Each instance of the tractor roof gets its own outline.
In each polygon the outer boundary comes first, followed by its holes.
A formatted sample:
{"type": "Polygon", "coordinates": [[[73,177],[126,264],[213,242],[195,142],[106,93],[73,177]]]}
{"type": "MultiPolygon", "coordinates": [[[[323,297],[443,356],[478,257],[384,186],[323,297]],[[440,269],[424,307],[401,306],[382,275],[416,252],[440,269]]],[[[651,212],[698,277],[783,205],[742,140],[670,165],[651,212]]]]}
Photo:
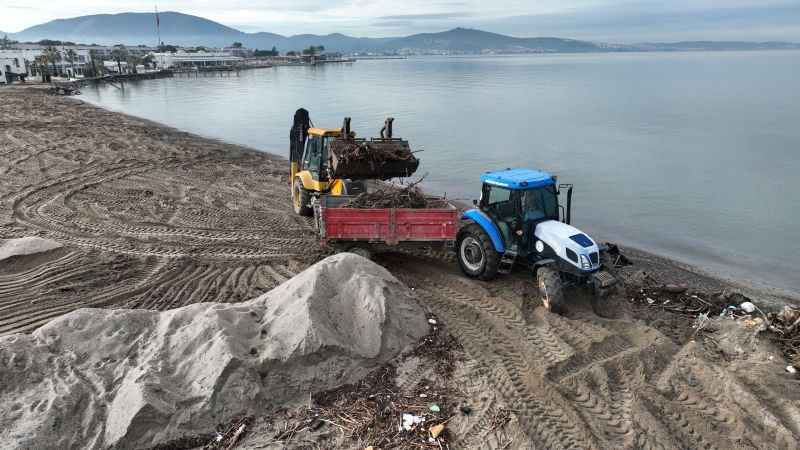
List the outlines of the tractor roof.
{"type": "Polygon", "coordinates": [[[529,169],[508,169],[499,171],[485,172],[481,175],[481,182],[501,187],[512,189],[530,189],[555,184],[555,179],[551,174],[541,171],[529,169]]]}

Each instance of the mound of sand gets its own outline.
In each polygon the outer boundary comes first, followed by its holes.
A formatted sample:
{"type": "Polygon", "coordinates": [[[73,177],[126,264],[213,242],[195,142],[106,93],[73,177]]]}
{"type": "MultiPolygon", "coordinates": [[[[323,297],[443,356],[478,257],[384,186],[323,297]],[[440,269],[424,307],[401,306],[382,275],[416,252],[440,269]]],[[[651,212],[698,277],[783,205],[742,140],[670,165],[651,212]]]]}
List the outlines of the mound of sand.
{"type": "Polygon", "coordinates": [[[259,298],[240,304],[197,304],[170,311],[82,309],[66,315],[27,335],[18,334],[0,338],[0,443],[16,448],[138,448],[211,431],[215,425],[243,413],[265,413],[274,407],[299,404],[312,393],[353,382],[422,337],[428,329],[423,312],[410,295],[408,289],[383,268],[357,255],[341,254],[327,258],[259,298]]]}
{"type": "Polygon", "coordinates": [[[33,236],[20,238],[4,240],[0,240],[0,262],[14,256],[22,256],[45,252],[62,247],[62,244],[55,241],[33,236]]]}

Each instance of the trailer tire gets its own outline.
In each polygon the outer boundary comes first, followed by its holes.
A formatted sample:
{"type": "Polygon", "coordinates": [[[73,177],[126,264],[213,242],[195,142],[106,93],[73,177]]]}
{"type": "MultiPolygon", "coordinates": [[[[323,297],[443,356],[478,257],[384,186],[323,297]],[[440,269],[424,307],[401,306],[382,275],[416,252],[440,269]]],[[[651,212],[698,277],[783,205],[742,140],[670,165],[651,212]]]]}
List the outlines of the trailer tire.
{"type": "Polygon", "coordinates": [[[543,305],[548,311],[558,314],[564,313],[564,299],[562,283],[559,272],[553,268],[544,266],[537,269],[537,282],[543,305]]]}
{"type": "Polygon", "coordinates": [[[456,247],[458,262],[463,273],[469,277],[488,281],[495,278],[498,272],[500,257],[499,253],[495,250],[494,246],[490,238],[480,225],[473,223],[461,229],[458,235],[456,247]]]}
{"type": "Polygon", "coordinates": [[[301,180],[298,178],[293,182],[292,196],[292,200],[294,212],[299,215],[308,217],[313,215],[313,209],[310,205],[311,196],[309,192],[304,188],[301,180]]]}

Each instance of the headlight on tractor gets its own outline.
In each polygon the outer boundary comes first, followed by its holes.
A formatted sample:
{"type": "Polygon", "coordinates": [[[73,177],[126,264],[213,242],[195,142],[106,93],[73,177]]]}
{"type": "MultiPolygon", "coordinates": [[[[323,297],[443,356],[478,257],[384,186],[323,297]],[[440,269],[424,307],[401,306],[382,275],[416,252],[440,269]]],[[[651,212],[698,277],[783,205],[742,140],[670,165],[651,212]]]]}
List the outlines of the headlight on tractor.
{"type": "Polygon", "coordinates": [[[580,261],[581,269],[586,270],[590,270],[592,266],[589,259],[586,255],[582,254],[580,256],[580,261]]]}

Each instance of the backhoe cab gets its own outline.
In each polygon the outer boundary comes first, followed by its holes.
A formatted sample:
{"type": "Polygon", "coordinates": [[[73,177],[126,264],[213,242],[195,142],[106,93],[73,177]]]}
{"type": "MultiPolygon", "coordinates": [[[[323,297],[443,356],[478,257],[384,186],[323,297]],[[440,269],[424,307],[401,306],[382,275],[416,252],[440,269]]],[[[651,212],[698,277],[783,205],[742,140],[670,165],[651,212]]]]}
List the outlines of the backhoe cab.
{"type": "Polygon", "coordinates": [[[314,215],[311,203],[312,198],[322,193],[333,195],[356,195],[366,190],[366,182],[331,177],[329,167],[329,148],[332,141],[346,137],[354,140],[355,134],[350,129],[350,118],[345,118],[341,129],[328,129],[312,127],[308,111],[301,108],[295,114],[293,126],[290,133],[290,178],[293,208],[296,214],[307,216],[314,215]]]}
{"type": "Polygon", "coordinates": [[[544,305],[548,309],[558,313],[563,307],[563,282],[590,285],[600,297],[615,282],[609,273],[601,270],[599,245],[586,234],[570,225],[571,213],[572,185],[557,183],[556,177],[542,171],[525,169],[508,169],[503,171],[487,172],[481,175],[482,187],[480,200],[475,202],[477,208],[466,211],[463,216],[466,223],[459,233],[456,247],[460,268],[468,276],[486,280],[510,272],[516,263],[524,263],[533,268],[544,305]],[[564,206],[559,203],[560,195],[565,195],[564,206]]]}

